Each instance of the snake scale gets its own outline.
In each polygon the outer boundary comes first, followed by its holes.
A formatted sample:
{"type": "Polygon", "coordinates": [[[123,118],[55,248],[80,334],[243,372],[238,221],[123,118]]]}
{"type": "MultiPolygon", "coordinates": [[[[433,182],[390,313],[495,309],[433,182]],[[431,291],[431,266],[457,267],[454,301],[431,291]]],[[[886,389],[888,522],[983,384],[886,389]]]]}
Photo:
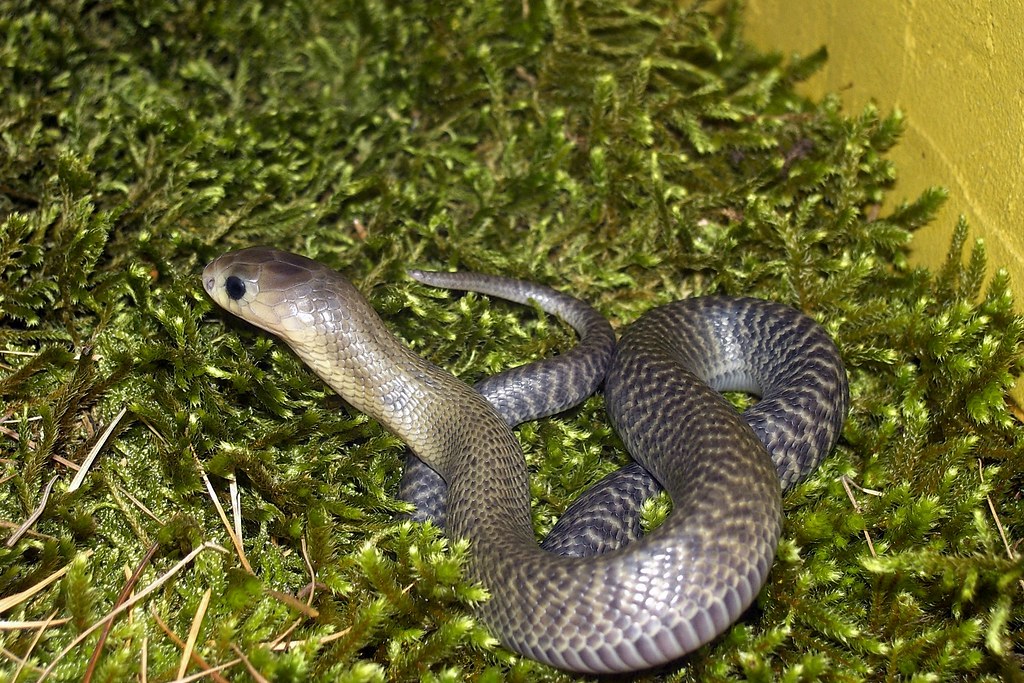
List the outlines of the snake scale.
{"type": "Polygon", "coordinates": [[[806,476],[836,443],[850,402],[846,374],[835,344],[817,323],[786,305],[748,298],[703,297],[681,301],[649,311],[625,330],[619,343],[588,305],[538,285],[477,274],[411,273],[425,282],[531,302],[565,319],[581,333],[581,345],[534,378],[529,366],[506,375],[481,393],[420,357],[393,336],[355,287],[325,265],[293,254],[260,247],[224,254],[205,267],[202,282],[213,300],[228,311],[282,339],[350,405],[383,423],[442,478],[447,490],[443,513],[448,534],[471,541],[470,571],[492,596],[478,607],[478,616],[509,649],[564,669],[595,673],[641,670],[676,659],[720,635],[751,604],[767,577],[781,530],[781,491],[806,476]],[[608,414],[636,462],[600,493],[584,495],[558,526],[556,542],[540,548],[531,526],[526,464],[510,424],[579,403],[603,380],[608,414]],[[660,484],[672,497],[673,511],[659,528],[634,543],[636,524],[615,518],[622,509],[635,518],[638,503],[660,484]],[[742,416],[720,393],[723,389],[748,391],[762,398],[742,416]]]}

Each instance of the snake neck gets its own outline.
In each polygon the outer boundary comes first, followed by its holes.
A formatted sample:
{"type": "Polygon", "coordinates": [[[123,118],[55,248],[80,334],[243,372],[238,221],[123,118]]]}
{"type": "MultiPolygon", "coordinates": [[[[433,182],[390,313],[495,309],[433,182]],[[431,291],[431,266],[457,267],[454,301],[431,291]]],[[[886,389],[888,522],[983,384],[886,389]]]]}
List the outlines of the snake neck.
{"type": "Polygon", "coordinates": [[[405,442],[410,449],[448,482],[448,529],[457,536],[473,540],[481,528],[502,529],[504,534],[519,536],[532,543],[532,529],[529,518],[529,489],[521,448],[510,428],[484,397],[467,384],[419,356],[386,331],[385,325],[367,305],[366,310],[346,320],[345,334],[337,334],[337,320],[309,326],[307,336],[291,335],[286,340],[301,359],[353,408],[372,417],[405,442]],[[480,505],[480,492],[473,486],[467,488],[467,482],[484,482],[484,488],[508,493],[502,504],[491,508],[480,505]]]}
{"type": "MultiPolygon", "coordinates": [[[[412,451],[447,481],[447,529],[454,537],[469,539],[477,547],[496,535],[536,549],[529,513],[529,485],[521,447],[511,430],[487,401],[471,387],[399,344],[391,355],[393,362],[386,373],[377,373],[364,394],[366,402],[360,409],[374,416],[407,444],[412,451]]],[[[479,581],[487,578],[475,561],[473,571],[479,581]]]]}
{"type": "Polygon", "coordinates": [[[437,372],[403,346],[387,338],[369,339],[350,333],[343,335],[314,334],[307,340],[290,340],[298,356],[342,398],[355,409],[375,419],[404,441],[419,457],[436,469],[444,465],[444,453],[430,432],[417,426],[416,420],[432,413],[446,413],[439,401],[429,401],[438,391],[437,372]],[[376,349],[374,354],[365,353],[366,348],[376,349]]]}

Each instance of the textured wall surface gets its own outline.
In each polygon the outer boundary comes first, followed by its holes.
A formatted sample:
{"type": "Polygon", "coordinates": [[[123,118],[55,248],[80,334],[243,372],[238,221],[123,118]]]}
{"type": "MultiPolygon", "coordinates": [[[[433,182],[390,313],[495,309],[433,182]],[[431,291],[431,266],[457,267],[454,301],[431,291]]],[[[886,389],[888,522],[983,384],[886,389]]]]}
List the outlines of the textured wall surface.
{"type": "Polygon", "coordinates": [[[957,215],[965,215],[971,225],[971,236],[984,238],[990,258],[990,269],[1003,266],[1011,272],[1018,303],[1024,300],[1024,40],[1024,4],[1013,0],[943,0],[890,2],[886,0],[808,0],[799,4],[782,0],[748,0],[747,37],[762,50],[806,54],[825,44],[831,57],[824,70],[806,84],[806,93],[815,96],[837,91],[852,113],[874,100],[884,112],[898,106],[907,115],[907,132],[892,154],[900,178],[890,201],[913,197],[928,186],[943,185],[951,195],[937,221],[917,234],[913,253],[918,262],[935,266],[943,259],[957,215]]]}

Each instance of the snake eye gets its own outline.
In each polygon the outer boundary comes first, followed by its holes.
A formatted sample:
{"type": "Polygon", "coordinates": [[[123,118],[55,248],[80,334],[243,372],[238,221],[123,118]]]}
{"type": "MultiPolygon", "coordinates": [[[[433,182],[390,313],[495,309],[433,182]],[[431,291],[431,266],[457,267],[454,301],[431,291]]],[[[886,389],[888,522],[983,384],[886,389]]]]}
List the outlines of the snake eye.
{"type": "Polygon", "coordinates": [[[244,282],[238,277],[233,275],[226,278],[225,283],[225,288],[229,298],[236,301],[242,298],[246,292],[246,287],[244,282]]]}

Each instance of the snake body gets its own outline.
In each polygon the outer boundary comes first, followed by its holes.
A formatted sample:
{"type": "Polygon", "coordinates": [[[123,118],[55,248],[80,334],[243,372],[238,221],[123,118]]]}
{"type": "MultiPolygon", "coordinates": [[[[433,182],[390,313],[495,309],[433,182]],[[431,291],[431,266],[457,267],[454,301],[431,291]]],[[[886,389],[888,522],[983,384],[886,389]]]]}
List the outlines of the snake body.
{"type": "MultiPolygon", "coordinates": [[[[461,272],[448,273],[410,270],[409,275],[422,283],[447,289],[468,290],[523,304],[534,303],[544,311],[558,316],[571,325],[579,335],[579,344],[563,354],[507,370],[481,380],[474,387],[494,408],[510,427],[557,413],[580,403],[597,390],[604,377],[616,344],[614,332],[606,319],[586,303],[542,285],[508,278],[461,272]]],[[[398,496],[414,505],[415,511],[411,518],[417,521],[431,521],[442,527],[446,526],[447,487],[442,477],[409,450],[398,496]]],[[[578,546],[584,537],[578,525],[562,525],[566,530],[549,535],[544,544],[578,546]]],[[[614,518],[633,522],[636,515],[614,518]]]]}
{"type": "MultiPolygon", "coordinates": [[[[706,643],[727,628],[750,605],[766,578],[780,533],[781,489],[805,476],[836,443],[848,406],[847,380],[839,354],[824,329],[790,307],[752,299],[698,298],[655,309],[627,328],[615,352],[604,384],[609,415],[635,460],[669,492],[675,507],[661,527],[637,542],[601,541],[574,554],[602,553],[591,557],[564,556],[538,547],[530,523],[527,475],[522,452],[507,422],[482,394],[412,352],[394,337],[358,291],[341,276],[315,261],[271,249],[255,248],[223,255],[206,267],[203,278],[206,290],[221,307],[281,338],[343,398],[393,431],[447,483],[447,531],[471,542],[470,572],[491,592],[477,614],[509,649],[564,669],[596,673],[640,670],[670,661],[706,643]],[[745,421],[717,390],[751,390],[762,397],[745,421]]],[[[628,491],[593,496],[576,518],[599,528],[605,509],[636,496],[628,491]]],[[[473,275],[463,288],[473,289],[473,275]]]]}

